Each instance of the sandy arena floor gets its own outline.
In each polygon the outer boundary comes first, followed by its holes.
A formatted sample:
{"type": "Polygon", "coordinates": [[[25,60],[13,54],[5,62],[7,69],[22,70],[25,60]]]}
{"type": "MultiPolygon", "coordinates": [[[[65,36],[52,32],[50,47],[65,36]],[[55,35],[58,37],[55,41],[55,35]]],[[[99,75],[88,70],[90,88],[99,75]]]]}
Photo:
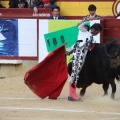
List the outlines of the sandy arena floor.
{"type": "MultiPolygon", "coordinates": [[[[120,83],[116,82],[117,84],[117,91],[115,96],[115,100],[112,100],[110,97],[111,92],[111,88],[109,88],[109,96],[105,97],[102,96],[103,94],[102,86],[100,85],[94,84],[89,87],[88,88],[86,93],[84,97],[82,98],[83,102],[72,102],[67,100],[68,94],[68,81],[67,81],[61,94],[57,100],[43,99],[41,99],[32,92],[24,83],[23,76],[21,75],[22,76],[9,77],[3,78],[5,79],[0,79],[0,120],[120,120],[120,83]]],[[[79,96],[79,89],[77,89],[77,93],[79,96]]]]}

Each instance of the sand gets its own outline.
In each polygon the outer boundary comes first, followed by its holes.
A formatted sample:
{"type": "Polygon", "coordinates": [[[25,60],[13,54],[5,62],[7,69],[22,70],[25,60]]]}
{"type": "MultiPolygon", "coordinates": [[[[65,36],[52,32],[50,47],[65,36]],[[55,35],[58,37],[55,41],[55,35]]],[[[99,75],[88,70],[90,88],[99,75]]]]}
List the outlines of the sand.
{"type": "MultiPolygon", "coordinates": [[[[47,98],[43,99],[40,98],[32,92],[24,82],[23,77],[24,79],[24,73],[23,75],[11,76],[5,76],[0,78],[0,120],[120,120],[120,83],[116,82],[117,86],[117,91],[114,100],[110,98],[111,90],[111,86],[109,89],[109,95],[103,98],[103,94],[102,85],[93,84],[87,88],[87,89],[85,96],[81,98],[83,101],[76,102],[72,102],[67,100],[68,94],[68,80],[67,80],[65,85],[60,96],[59,96],[57,100],[52,100],[47,98]]],[[[79,90],[81,89],[77,89],[77,94],[79,97],[79,90]]]]}

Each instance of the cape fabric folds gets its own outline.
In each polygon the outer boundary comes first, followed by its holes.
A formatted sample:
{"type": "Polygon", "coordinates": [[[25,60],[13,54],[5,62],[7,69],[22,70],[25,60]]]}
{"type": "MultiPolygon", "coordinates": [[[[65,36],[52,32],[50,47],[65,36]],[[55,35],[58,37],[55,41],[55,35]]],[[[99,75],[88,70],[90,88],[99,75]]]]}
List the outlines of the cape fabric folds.
{"type": "Polygon", "coordinates": [[[65,49],[65,45],[63,45],[61,46],[55,50],[48,54],[44,60],[35,66],[31,69],[27,71],[24,77],[24,81],[27,86],[37,95],[41,98],[44,99],[45,97],[49,97],[49,99],[57,99],[57,98],[60,94],[66,81],[68,77],[67,68],[66,60],[65,49]]]}

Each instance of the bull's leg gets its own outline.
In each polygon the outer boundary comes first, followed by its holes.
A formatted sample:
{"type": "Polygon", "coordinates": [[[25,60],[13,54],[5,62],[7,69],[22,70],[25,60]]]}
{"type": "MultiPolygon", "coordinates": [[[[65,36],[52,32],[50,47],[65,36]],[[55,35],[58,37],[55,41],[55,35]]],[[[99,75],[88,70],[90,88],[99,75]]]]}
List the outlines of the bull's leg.
{"type": "Polygon", "coordinates": [[[84,85],[80,92],[80,95],[83,96],[84,96],[85,93],[88,86],[89,86],[93,83],[84,83],[84,85]]]}
{"type": "Polygon", "coordinates": [[[86,88],[88,87],[83,87],[80,92],[80,96],[84,96],[84,95],[86,91],[86,88]]]}
{"type": "Polygon", "coordinates": [[[110,83],[112,88],[111,98],[114,99],[116,90],[116,85],[114,81],[114,79],[112,79],[110,83]]]}
{"type": "Polygon", "coordinates": [[[68,67],[68,73],[71,77],[72,69],[72,62],[69,62],[68,67]]]}
{"type": "Polygon", "coordinates": [[[104,82],[103,84],[104,96],[107,95],[108,95],[108,93],[109,83],[108,82],[104,82]]]}

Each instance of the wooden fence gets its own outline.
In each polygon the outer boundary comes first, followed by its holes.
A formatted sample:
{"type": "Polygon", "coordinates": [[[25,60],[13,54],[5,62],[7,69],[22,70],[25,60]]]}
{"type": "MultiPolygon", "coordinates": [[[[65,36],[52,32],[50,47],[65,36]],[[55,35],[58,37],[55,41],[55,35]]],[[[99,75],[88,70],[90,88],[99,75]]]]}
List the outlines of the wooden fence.
{"type": "Polygon", "coordinates": [[[118,41],[116,42],[120,44],[120,19],[113,18],[111,19],[104,19],[103,24],[103,42],[105,43],[111,41],[113,39],[117,40],[118,41]]]}

